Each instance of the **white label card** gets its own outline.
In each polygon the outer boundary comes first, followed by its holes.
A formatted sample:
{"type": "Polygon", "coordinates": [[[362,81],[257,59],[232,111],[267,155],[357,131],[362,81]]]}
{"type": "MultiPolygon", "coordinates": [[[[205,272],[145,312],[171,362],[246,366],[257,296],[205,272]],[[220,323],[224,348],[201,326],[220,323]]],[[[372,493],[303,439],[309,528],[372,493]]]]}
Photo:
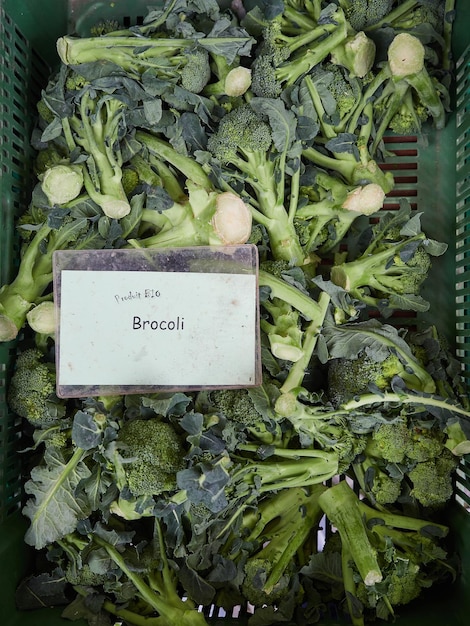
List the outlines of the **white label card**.
{"type": "Polygon", "coordinates": [[[60,386],[164,386],[168,387],[247,386],[255,384],[257,323],[256,304],[257,279],[255,274],[142,271],[100,271],[62,269],[61,274],[60,317],[60,344],[58,377],[60,386]]]}

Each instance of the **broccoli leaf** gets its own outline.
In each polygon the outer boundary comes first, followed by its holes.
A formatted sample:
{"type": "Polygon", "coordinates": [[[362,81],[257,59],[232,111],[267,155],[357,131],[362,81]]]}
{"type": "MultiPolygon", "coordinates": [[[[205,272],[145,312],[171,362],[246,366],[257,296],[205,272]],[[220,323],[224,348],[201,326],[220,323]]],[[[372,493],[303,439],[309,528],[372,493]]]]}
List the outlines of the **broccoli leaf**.
{"type": "Polygon", "coordinates": [[[26,533],[25,538],[26,543],[40,549],[75,530],[79,519],[87,517],[90,512],[89,502],[84,494],[76,490],[79,482],[90,477],[90,471],[83,461],[84,454],[83,450],[78,449],[67,463],[58,449],[46,449],[44,456],[45,465],[33,468],[29,479],[25,485],[25,491],[34,497],[28,500],[23,510],[24,515],[30,519],[31,523],[26,533]]]}
{"type": "Polygon", "coordinates": [[[89,450],[98,446],[101,441],[102,435],[101,431],[98,425],[91,415],[83,411],[77,411],[74,417],[72,429],[72,439],[76,446],[84,450],[89,450]]]}

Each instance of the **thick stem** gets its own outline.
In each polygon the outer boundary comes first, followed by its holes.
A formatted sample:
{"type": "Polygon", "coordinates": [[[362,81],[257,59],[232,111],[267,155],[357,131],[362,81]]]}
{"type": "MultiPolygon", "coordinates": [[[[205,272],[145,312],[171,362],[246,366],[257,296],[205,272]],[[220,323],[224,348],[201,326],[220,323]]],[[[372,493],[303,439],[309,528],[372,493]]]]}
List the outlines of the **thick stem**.
{"type": "Polygon", "coordinates": [[[331,524],[338,529],[343,544],[351,556],[366,587],[382,581],[383,576],[377,558],[376,552],[370,542],[363,520],[359,499],[346,481],[342,480],[319,496],[319,503],[331,524]]]}
{"type": "Polygon", "coordinates": [[[179,170],[185,177],[206,190],[211,190],[213,186],[208,176],[205,172],[201,165],[197,163],[194,159],[179,153],[168,143],[144,131],[137,131],[135,135],[136,140],[141,142],[149,151],[152,154],[165,162],[169,163],[179,170]]]}
{"type": "Polygon", "coordinates": [[[330,302],[330,298],[324,291],[319,296],[318,305],[318,311],[317,315],[310,323],[305,331],[302,345],[303,351],[301,358],[296,361],[291,367],[287,376],[281,388],[281,393],[287,393],[301,386],[306,372],[313,355],[330,302]]]}

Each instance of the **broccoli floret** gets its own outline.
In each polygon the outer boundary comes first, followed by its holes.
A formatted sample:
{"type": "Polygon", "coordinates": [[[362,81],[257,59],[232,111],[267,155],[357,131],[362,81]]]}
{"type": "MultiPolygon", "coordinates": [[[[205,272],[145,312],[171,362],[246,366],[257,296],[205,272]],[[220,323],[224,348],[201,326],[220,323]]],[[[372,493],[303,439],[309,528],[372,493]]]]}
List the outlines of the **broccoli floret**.
{"type": "Polygon", "coordinates": [[[45,173],[46,170],[50,168],[60,164],[64,162],[64,154],[57,146],[53,145],[49,145],[44,149],[40,150],[37,155],[35,162],[35,173],[39,176],[45,173]]]}
{"type": "Polygon", "coordinates": [[[90,35],[93,37],[97,37],[105,35],[119,30],[120,26],[119,22],[116,20],[110,19],[106,19],[100,21],[94,25],[90,29],[90,35]]]}
{"type": "Polygon", "coordinates": [[[58,422],[65,414],[65,403],[57,398],[55,394],[56,377],[54,365],[46,361],[42,352],[34,348],[29,348],[17,356],[16,367],[11,380],[8,395],[8,401],[11,409],[19,415],[25,418],[36,428],[46,428],[58,422]]]}
{"type": "Polygon", "coordinates": [[[408,476],[411,482],[412,487],[410,495],[416,499],[422,506],[429,508],[441,507],[451,498],[454,491],[453,486],[453,480],[455,471],[459,463],[459,459],[450,452],[446,447],[440,450],[439,455],[422,462],[418,462],[415,467],[408,472],[408,476]]]}
{"type": "Polygon", "coordinates": [[[171,423],[154,418],[145,420],[141,419],[132,420],[125,423],[119,432],[118,442],[122,447],[123,464],[129,489],[134,496],[147,495],[156,495],[176,489],[176,473],[185,467],[185,450],[182,438],[171,423]]]}
{"type": "Polygon", "coordinates": [[[193,93],[200,93],[208,83],[211,75],[211,71],[208,52],[204,49],[200,48],[196,48],[195,50],[188,51],[186,62],[181,70],[181,83],[184,88],[193,93]]]}
{"type": "Polygon", "coordinates": [[[65,571],[65,577],[68,583],[74,586],[92,587],[100,586],[106,583],[109,578],[107,574],[102,574],[94,572],[88,563],[84,563],[79,569],[74,562],[69,562],[65,571]]]}
{"type": "Polygon", "coordinates": [[[386,18],[391,11],[395,0],[339,0],[339,3],[342,8],[351,27],[356,31],[364,31],[384,18],[386,18]]]}
{"type": "Polygon", "coordinates": [[[366,450],[366,454],[375,455],[379,456],[389,462],[394,463],[401,463],[406,459],[410,436],[410,431],[405,421],[399,421],[394,423],[382,423],[372,432],[371,443],[366,450]]]}
{"type": "Polygon", "coordinates": [[[125,167],[122,171],[122,183],[123,189],[127,197],[130,197],[134,192],[140,183],[139,173],[132,167],[125,167]]]}
{"type": "Polygon", "coordinates": [[[262,418],[261,414],[257,409],[247,389],[222,389],[220,390],[215,390],[209,393],[210,402],[215,411],[222,413],[226,418],[248,427],[256,426],[262,418]]]}
{"type": "Polygon", "coordinates": [[[42,98],[37,102],[36,107],[40,118],[47,124],[51,123],[54,119],[54,114],[47,104],[43,98],[42,98]]]}

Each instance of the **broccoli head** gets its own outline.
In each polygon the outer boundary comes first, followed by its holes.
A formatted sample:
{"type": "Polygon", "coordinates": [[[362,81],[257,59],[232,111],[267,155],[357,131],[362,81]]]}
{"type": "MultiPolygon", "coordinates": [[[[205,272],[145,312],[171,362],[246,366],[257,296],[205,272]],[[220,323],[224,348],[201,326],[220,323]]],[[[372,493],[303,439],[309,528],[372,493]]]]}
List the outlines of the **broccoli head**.
{"type": "Polygon", "coordinates": [[[182,438],[171,423],[162,421],[156,419],[137,419],[126,422],[120,430],[118,441],[121,446],[127,483],[130,491],[134,496],[149,495],[156,495],[176,489],[176,473],[185,467],[185,451],[182,438]]]}
{"type": "Polygon", "coordinates": [[[340,0],[339,4],[343,9],[347,19],[352,28],[357,31],[362,31],[367,29],[377,23],[388,15],[392,9],[395,0],[340,0]]]}
{"type": "Polygon", "coordinates": [[[65,414],[65,403],[58,398],[55,393],[56,379],[55,369],[53,365],[45,360],[43,353],[35,348],[29,348],[17,356],[16,367],[11,380],[8,395],[9,407],[20,416],[25,418],[36,428],[48,427],[58,422],[65,414]]]}
{"type": "Polygon", "coordinates": [[[408,472],[408,476],[412,484],[411,496],[415,498],[421,505],[427,508],[436,508],[440,507],[448,501],[452,497],[453,491],[453,476],[459,462],[458,457],[454,456],[447,448],[443,448],[438,456],[416,464],[415,467],[408,472]]]}

